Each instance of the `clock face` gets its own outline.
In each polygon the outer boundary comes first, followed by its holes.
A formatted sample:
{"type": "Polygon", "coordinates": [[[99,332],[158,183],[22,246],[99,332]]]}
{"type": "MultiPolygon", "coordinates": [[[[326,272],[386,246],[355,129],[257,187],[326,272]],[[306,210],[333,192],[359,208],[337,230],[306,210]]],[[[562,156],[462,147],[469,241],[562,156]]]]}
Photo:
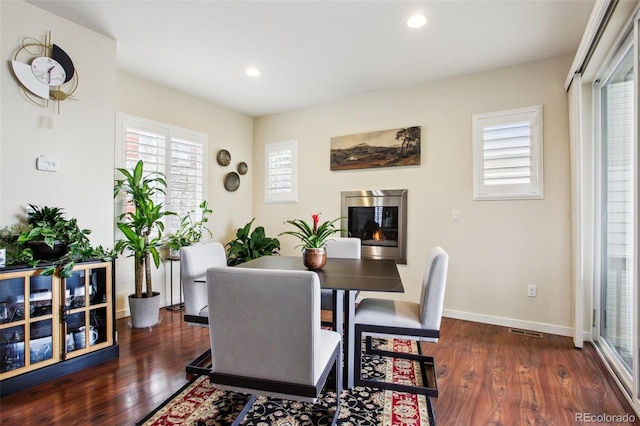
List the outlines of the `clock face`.
{"type": "Polygon", "coordinates": [[[64,69],[56,60],[49,57],[42,56],[34,59],[31,64],[31,68],[34,75],[38,80],[50,86],[58,86],[65,82],[66,74],[64,69]]]}

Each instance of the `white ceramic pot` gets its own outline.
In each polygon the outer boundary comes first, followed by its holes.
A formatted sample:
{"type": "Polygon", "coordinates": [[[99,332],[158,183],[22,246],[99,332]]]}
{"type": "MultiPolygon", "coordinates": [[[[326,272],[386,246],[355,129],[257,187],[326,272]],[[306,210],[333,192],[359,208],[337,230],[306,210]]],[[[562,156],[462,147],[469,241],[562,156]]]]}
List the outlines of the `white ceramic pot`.
{"type": "Polygon", "coordinates": [[[131,323],[133,328],[145,328],[155,326],[159,321],[160,299],[160,292],[153,292],[153,297],[147,297],[137,298],[132,295],[128,296],[131,316],[131,323]]]}

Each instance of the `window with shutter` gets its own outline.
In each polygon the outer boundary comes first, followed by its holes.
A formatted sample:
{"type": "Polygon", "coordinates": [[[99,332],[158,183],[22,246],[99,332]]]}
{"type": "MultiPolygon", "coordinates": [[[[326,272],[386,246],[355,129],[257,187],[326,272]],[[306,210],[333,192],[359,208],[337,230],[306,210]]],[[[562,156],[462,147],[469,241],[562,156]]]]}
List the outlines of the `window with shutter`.
{"type": "Polygon", "coordinates": [[[296,203],[298,198],[297,153],[297,140],[286,141],[268,144],[265,145],[265,203],[296,203]]]}
{"type": "Polygon", "coordinates": [[[472,120],[473,128],[474,184],[474,200],[521,199],[543,199],[542,116],[542,106],[531,107],[474,115],[472,120]]]}
{"type": "Polygon", "coordinates": [[[155,202],[163,202],[166,209],[177,213],[177,216],[169,216],[166,225],[167,231],[171,231],[179,226],[180,219],[191,211],[198,215],[198,205],[204,200],[205,188],[205,175],[204,164],[207,139],[206,135],[168,125],[130,116],[119,115],[119,127],[122,140],[119,166],[131,170],[139,160],[143,160],[145,173],[158,172],[165,174],[167,187],[165,196],[159,195],[155,202]]]}

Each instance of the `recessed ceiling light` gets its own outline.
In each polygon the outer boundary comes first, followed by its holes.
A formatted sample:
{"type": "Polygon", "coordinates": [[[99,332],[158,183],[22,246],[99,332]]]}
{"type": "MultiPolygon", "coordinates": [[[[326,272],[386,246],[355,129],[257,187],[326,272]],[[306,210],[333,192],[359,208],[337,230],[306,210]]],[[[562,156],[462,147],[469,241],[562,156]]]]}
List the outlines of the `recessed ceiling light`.
{"type": "Polygon", "coordinates": [[[250,67],[246,69],[246,74],[253,77],[259,76],[261,74],[259,69],[258,69],[254,67],[250,67]]]}
{"type": "Polygon", "coordinates": [[[411,28],[418,28],[423,26],[426,24],[427,20],[425,16],[420,14],[417,14],[412,16],[408,19],[406,24],[411,28]]]}

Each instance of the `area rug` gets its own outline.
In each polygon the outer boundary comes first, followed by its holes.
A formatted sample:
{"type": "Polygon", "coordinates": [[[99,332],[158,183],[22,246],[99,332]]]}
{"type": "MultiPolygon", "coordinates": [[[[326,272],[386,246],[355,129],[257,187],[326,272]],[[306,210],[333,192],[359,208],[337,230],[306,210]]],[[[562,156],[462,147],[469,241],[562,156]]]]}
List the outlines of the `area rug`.
{"type": "MultiPolygon", "coordinates": [[[[247,395],[221,390],[210,384],[208,376],[199,376],[186,385],[140,422],[137,426],[192,425],[197,426],[212,425],[219,426],[232,424],[247,399],[247,395]]],[[[405,426],[430,425],[429,412],[429,405],[425,396],[389,391],[385,391],[367,387],[356,387],[342,391],[338,425],[347,426],[364,425],[405,426]]],[[[265,426],[269,425],[284,426],[329,425],[333,416],[335,404],[335,392],[328,391],[322,394],[316,405],[260,396],[246,416],[243,426],[265,426]]],[[[420,372],[418,363],[406,360],[388,358],[375,355],[363,355],[363,377],[382,379],[399,383],[421,384],[420,372]]],[[[374,339],[374,345],[384,349],[392,349],[397,352],[408,352],[417,353],[417,344],[413,341],[398,339],[374,339]]]]}

